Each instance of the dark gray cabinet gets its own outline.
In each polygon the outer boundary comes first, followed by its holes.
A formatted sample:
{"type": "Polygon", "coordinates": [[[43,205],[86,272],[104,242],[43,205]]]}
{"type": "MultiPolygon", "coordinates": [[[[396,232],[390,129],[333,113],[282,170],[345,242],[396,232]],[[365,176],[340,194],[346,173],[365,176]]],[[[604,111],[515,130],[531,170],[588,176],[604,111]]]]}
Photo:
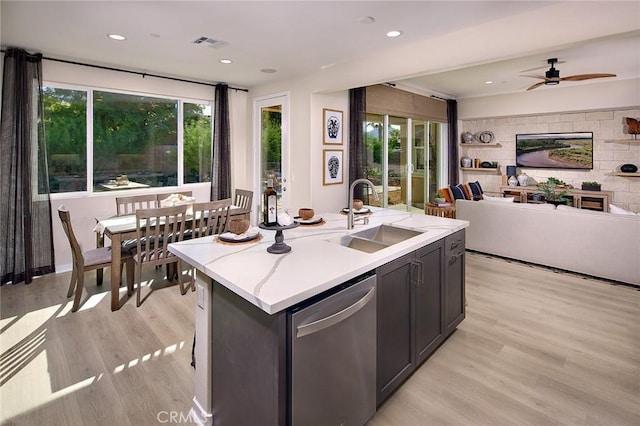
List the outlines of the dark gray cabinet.
{"type": "Polygon", "coordinates": [[[377,359],[377,405],[381,404],[415,369],[423,361],[439,346],[443,339],[443,285],[444,241],[440,240],[409,254],[383,265],[376,270],[378,295],[377,311],[377,359]]]}
{"type": "Polygon", "coordinates": [[[444,333],[445,337],[449,336],[455,329],[465,316],[465,231],[461,230],[445,238],[445,265],[444,288],[444,312],[445,324],[444,333]]]}

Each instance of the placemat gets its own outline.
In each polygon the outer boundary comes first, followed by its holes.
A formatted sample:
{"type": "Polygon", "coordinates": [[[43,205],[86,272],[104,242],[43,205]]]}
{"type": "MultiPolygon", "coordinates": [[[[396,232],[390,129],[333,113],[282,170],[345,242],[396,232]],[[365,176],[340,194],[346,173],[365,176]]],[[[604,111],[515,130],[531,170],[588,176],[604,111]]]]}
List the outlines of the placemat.
{"type": "Polygon", "coordinates": [[[262,240],[262,234],[258,234],[256,238],[253,239],[248,241],[234,242],[223,241],[216,234],[215,241],[217,243],[227,245],[235,246],[247,244],[252,244],[258,242],[262,240]]]}

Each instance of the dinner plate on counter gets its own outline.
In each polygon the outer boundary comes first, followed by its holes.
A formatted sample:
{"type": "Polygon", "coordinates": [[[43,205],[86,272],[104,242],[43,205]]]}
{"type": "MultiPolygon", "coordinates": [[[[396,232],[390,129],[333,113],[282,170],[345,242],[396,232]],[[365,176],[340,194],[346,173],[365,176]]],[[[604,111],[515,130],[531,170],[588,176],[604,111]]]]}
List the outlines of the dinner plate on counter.
{"type": "MultiPolygon", "coordinates": [[[[368,207],[364,207],[358,210],[354,209],[353,212],[353,213],[357,215],[360,214],[367,214],[371,213],[371,211],[368,207]]],[[[349,212],[349,208],[343,208],[342,211],[343,213],[348,214],[349,212]]]]}
{"type": "Polygon", "coordinates": [[[230,232],[225,232],[217,236],[222,241],[232,243],[238,243],[251,241],[259,237],[260,235],[259,229],[252,227],[250,227],[247,231],[241,234],[237,234],[230,232]]]}
{"type": "Polygon", "coordinates": [[[301,225],[313,225],[318,224],[323,222],[323,218],[321,217],[317,217],[315,216],[310,219],[303,219],[298,216],[297,216],[293,219],[301,225]]]}

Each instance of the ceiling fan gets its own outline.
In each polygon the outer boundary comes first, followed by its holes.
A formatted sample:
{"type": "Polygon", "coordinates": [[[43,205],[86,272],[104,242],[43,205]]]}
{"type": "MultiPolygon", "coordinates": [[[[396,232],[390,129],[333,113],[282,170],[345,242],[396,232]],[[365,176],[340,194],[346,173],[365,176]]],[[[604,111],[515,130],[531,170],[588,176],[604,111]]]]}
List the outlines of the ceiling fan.
{"type": "Polygon", "coordinates": [[[564,77],[560,77],[560,70],[556,69],[554,65],[559,62],[557,58],[550,58],[546,62],[551,65],[550,69],[546,71],[545,76],[527,76],[529,77],[538,78],[544,80],[533,85],[527,88],[527,91],[532,90],[543,85],[556,85],[560,83],[560,81],[579,81],[598,78],[611,77],[616,77],[616,74],[604,73],[580,74],[564,77]]]}

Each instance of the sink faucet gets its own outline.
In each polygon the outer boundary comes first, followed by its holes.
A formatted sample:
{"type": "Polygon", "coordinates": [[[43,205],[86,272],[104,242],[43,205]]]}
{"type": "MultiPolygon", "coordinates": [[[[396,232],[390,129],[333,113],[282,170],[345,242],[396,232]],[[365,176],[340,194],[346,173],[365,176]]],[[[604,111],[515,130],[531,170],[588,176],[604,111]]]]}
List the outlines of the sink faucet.
{"type": "Polygon", "coordinates": [[[379,201],[378,195],[374,185],[369,179],[361,178],[354,181],[351,185],[349,190],[348,207],[348,220],[347,229],[353,229],[354,225],[353,201],[354,197],[354,192],[355,186],[361,183],[369,185],[373,190],[373,194],[375,201],[379,201]]]}

